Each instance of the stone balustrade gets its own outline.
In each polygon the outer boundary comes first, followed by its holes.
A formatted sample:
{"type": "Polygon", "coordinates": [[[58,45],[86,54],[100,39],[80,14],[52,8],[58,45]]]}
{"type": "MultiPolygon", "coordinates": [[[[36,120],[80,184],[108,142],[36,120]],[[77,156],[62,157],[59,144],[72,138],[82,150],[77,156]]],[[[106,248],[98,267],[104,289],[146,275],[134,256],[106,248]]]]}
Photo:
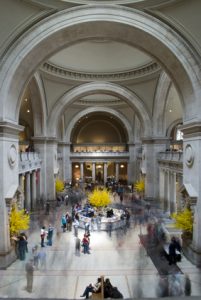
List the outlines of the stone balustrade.
{"type": "Polygon", "coordinates": [[[170,151],[167,151],[163,152],[159,152],[158,155],[158,160],[161,161],[168,162],[168,163],[172,162],[183,163],[183,154],[182,152],[170,151]]]}
{"type": "Polygon", "coordinates": [[[20,153],[19,154],[19,174],[33,171],[34,170],[40,169],[41,167],[42,160],[40,158],[38,153],[36,152],[22,152],[20,153]]]}
{"type": "Polygon", "coordinates": [[[71,152],[70,156],[73,158],[94,157],[100,158],[117,157],[124,157],[129,158],[129,152],[125,151],[120,152],[103,151],[105,152],[98,151],[96,152],[71,152]]]}

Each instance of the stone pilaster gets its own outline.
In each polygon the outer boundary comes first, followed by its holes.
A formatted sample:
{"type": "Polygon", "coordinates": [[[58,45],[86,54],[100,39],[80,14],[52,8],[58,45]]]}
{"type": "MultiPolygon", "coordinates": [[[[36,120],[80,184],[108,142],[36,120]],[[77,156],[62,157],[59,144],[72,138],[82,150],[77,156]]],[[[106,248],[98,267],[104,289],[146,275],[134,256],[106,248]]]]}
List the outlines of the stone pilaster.
{"type": "Polygon", "coordinates": [[[183,147],[183,181],[184,185],[187,184],[191,187],[191,192],[192,190],[194,195],[189,195],[189,199],[194,201],[196,198],[197,202],[194,206],[193,202],[192,205],[194,212],[193,237],[193,241],[191,247],[192,250],[191,257],[197,265],[201,265],[201,236],[200,232],[201,228],[201,172],[201,122],[194,122],[196,123],[187,124],[182,126],[182,130],[184,134],[183,147]]]}
{"type": "Polygon", "coordinates": [[[137,180],[136,177],[136,164],[135,166],[136,162],[136,149],[134,144],[129,144],[129,159],[127,171],[128,173],[128,183],[134,184],[133,183],[137,180]]]}
{"type": "Polygon", "coordinates": [[[164,211],[165,207],[165,171],[161,168],[160,167],[159,176],[159,197],[161,205],[161,207],[164,211]]]}
{"type": "Polygon", "coordinates": [[[96,170],[96,168],[95,170],[96,166],[94,162],[92,164],[92,181],[95,182],[96,170]]]}
{"type": "Polygon", "coordinates": [[[163,138],[143,138],[143,167],[146,175],[145,178],[145,197],[147,198],[154,199],[158,199],[159,197],[159,168],[157,159],[157,154],[161,151],[165,151],[167,142],[167,139],[163,138]]]}
{"type": "Polygon", "coordinates": [[[0,122],[0,167],[2,176],[0,176],[0,193],[1,197],[0,202],[0,268],[5,268],[12,263],[15,258],[15,254],[11,244],[9,226],[9,214],[12,203],[13,198],[17,190],[19,184],[18,169],[19,150],[18,141],[19,132],[23,130],[23,127],[18,125],[7,122],[0,122]]]}
{"type": "Polygon", "coordinates": [[[116,163],[115,166],[115,178],[117,182],[119,179],[119,163],[116,163]]]}
{"type": "Polygon", "coordinates": [[[62,157],[60,166],[61,170],[61,173],[59,169],[59,172],[63,180],[68,182],[72,182],[72,168],[70,160],[70,143],[62,142],[60,142],[59,145],[60,152],[62,157]]]}
{"type": "Polygon", "coordinates": [[[107,163],[104,163],[104,185],[107,181],[107,167],[108,167],[107,163]]]}
{"type": "Polygon", "coordinates": [[[32,171],[31,176],[31,208],[33,211],[35,207],[36,209],[36,193],[37,195],[36,190],[36,171],[32,171]]]}
{"type": "Polygon", "coordinates": [[[84,165],[82,161],[80,164],[80,178],[83,183],[84,175],[84,165]]]}
{"type": "Polygon", "coordinates": [[[57,175],[59,170],[57,162],[57,141],[55,138],[47,137],[35,137],[33,138],[34,142],[34,146],[35,148],[39,153],[41,160],[42,158],[41,173],[41,187],[43,187],[42,194],[44,195],[45,199],[54,200],[55,200],[55,178],[57,175]]]}
{"type": "Polygon", "coordinates": [[[31,187],[30,174],[28,171],[25,175],[25,208],[29,211],[30,211],[32,207],[30,206],[32,206],[31,203],[31,187]]]}

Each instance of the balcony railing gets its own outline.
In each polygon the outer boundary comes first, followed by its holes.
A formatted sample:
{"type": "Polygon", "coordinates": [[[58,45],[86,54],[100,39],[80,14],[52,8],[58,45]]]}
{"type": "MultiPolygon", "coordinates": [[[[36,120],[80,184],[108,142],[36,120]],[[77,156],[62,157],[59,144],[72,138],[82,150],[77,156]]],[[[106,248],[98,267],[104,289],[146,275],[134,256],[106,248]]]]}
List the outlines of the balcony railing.
{"type": "Polygon", "coordinates": [[[171,151],[167,151],[165,152],[159,152],[158,155],[158,160],[162,161],[171,162],[183,163],[183,152],[171,151]]]}
{"type": "Polygon", "coordinates": [[[90,157],[104,158],[113,157],[129,157],[129,152],[127,151],[119,151],[115,152],[111,151],[97,151],[95,152],[71,152],[70,156],[73,158],[90,157]]]}
{"type": "Polygon", "coordinates": [[[39,169],[41,168],[41,166],[42,160],[40,158],[38,153],[36,152],[21,152],[19,155],[19,174],[22,173],[24,173],[39,169]]]}

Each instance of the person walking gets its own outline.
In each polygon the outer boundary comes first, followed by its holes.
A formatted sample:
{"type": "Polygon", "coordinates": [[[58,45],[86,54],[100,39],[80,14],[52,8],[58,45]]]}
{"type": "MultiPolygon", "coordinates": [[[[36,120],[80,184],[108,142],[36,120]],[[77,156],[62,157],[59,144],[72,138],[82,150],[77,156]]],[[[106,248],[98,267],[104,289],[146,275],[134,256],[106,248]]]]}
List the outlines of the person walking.
{"type": "Polygon", "coordinates": [[[26,256],[27,248],[27,243],[28,243],[26,239],[23,235],[20,235],[19,237],[18,244],[18,248],[19,258],[21,261],[25,260],[26,256]]]}
{"type": "Polygon", "coordinates": [[[47,244],[48,246],[52,246],[52,241],[54,229],[55,228],[51,226],[53,225],[49,224],[47,236],[47,240],[48,240],[47,244]]]}
{"type": "Polygon", "coordinates": [[[35,245],[32,249],[33,259],[33,263],[36,270],[38,270],[39,259],[38,254],[38,245],[35,245]]]}
{"type": "Polygon", "coordinates": [[[33,265],[34,260],[32,259],[31,259],[26,263],[25,268],[26,272],[27,286],[26,288],[29,293],[32,293],[33,289],[33,283],[34,267],[34,263],[33,265]]]}
{"type": "Polygon", "coordinates": [[[41,247],[45,247],[45,246],[44,242],[47,231],[46,232],[45,227],[44,225],[41,229],[41,234],[40,232],[41,240],[41,247]]]}
{"type": "Polygon", "coordinates": [[[40,267],[42,271],[45,271],[46,269],[46,252],[44,248],[43,248],[39,251],[38,256],[40,264],[40,267]]]}
{"type": "Polygon", "coordinates": [[[78,256],[80,256],[80,248],[81,242],[79,237],[76,237],[75,244],[75,254],[78,256]]]}
{"type": "Polygon", "coordinates": [[[64,214],[61,219],[61,225],[63,229],[63,233],[64,232],[66,231],[67,223],[66,217],[64,214]]]}

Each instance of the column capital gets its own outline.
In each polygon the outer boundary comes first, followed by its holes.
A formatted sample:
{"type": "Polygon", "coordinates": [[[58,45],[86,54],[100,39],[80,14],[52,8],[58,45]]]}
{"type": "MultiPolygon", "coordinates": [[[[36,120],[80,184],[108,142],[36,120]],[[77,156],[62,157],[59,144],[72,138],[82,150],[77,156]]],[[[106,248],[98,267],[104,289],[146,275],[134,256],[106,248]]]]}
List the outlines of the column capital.
{"type": "Polygon", "coordinates": [[[1,121],[0,124],[0,136],[9,136],[7,137],[16,136],[18,137],[19,132],[23,131],[24,130],[24,126],[19,125],[15,123],[5,121],[1,121]]]}
{"type": "Polygon", "coordinates": [[[55,137],[51,137],[39,136],[35,136],[37,137],[32,137],[32,139],[36,145],[37,143],[40,144],[49,144],[47,143],[52,144],[50,143],[54,144],[58,144],[58,139],[55,137]]]}
{"type": "Polygon", "coordinates": [[[71,146],[72,143],[67,142],[63,141],[58,141],[58,145],[61,146],[71,146]]]}
{"type": "Polygon", "coordinates": [[[184,124],[179,126],[179,129],[182,130],[183,133],[185,138],[201,136],[201,122],[191,122],[193,123],[184,124]]]}
{"type": "Polygon", "coordinates": [[[142,144],[166,144],[167,142],[168,140],[169,142],[169,138],[165,137],[142,137],[142,144]]]}

